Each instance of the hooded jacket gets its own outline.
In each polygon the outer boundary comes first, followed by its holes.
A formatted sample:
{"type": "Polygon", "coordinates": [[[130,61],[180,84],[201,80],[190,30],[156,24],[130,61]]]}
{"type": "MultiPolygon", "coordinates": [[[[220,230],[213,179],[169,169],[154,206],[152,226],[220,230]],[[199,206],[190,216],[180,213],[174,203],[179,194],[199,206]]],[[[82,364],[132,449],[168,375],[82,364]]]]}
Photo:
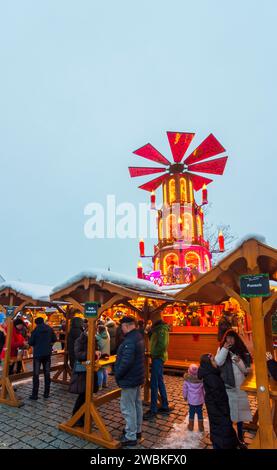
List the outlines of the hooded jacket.
{"type": "Polygon", "coordinates": [[[198,405],[202,405],[204,402],[204,390],[203,381],[196,376],[191,375],[188,373],[184,375],[183,392],[183,396],[185,400],[187,400],[189,405],[197,406],[198,405]]]}
{"type": "Polygon", "coordinates": [[[232,449],[236,448],[238,443],[237,436],[233,428],[230,413],[228,398],[224,383],[220,376],[220,369],[213,367],[211,363],[202,363],[202,361],[198,371],[198,378],[203,380],[205,395],[205,402],[209,419],[210,427],[210,437],[213,444],[220,449],[232,449]]]}
{"type": "Polygon", "coordinates": [[[101,354],[106,354],[110,355],[110,336],[108,332],[107,327],[105,330],[100,333],[97,333],[96,335],[96,339],[98,346],[98,347],[101,352],[101,354]]]}
{"type": "Polygon", "coordinates": [[[52,328],[44,323],[37,326],[32,333],[29,341],[29,345],[33,347],[33,354],[34,358],[46,356],[50,356],[52,352],[52,345],[58,340],[52,328]]]}
{"type": "Polygon", "coordinates": [[[169,342],[169,327],[166,323],[161,320],[155,323],[150,332],[150,354],[153,359],[162,359],[163,362],[167,361],[168,357],[167,351],[169,342]]]}
{"type": "Polygon", "coordinates": [[[14,324],[12,329],[11,346],[11,354],[10,352],[11,358],[13,358],[17,357],[18,351],[18,349],[22,348],[24,345],[25,341],[24,337],[21,333],[19,329],[18,331],[16,327],[14,324]]]}

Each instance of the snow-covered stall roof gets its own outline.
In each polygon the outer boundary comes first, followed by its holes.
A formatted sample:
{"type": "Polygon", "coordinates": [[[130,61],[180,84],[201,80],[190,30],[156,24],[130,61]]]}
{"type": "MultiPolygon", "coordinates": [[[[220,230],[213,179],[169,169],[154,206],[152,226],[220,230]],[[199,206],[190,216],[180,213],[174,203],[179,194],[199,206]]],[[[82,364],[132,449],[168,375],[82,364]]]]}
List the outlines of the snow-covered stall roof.
{"type": "Polygon", "coordinates": [[[254,233],[249,233],[242,237],[238,240],[227,250],[223,252],[219,255],[218,254],[216,262],[213,266],[213,267],[220,263],[222,260],[235,251],[245,242],[251,239],[255,239],[257,241],[261,243],[266,244],[266,239],[263,235],[254,233]]]}
{"type": "Polygon", "coordinates": [[[131,289],[136,290],[152,293],[156,293],[163,294],[162,290],[157,286],[148,281],[135,278],[135,277],[123,275],[123,274],[106,270],[96,269],[87,269],[75,275],[58,285],[53,288],[51,293],[53,294],[60,291],[65,289],[74,284],[84,279],[93,279],[97,282],[103,281],[109,283],[115,284],[121,286],[131,289]]]}
{"type": "Polygon", "coordinates": [[[173,284],[171,285],[167,285],[161,286],[161,288],[162,292],[168,295],[172,295],[176,294],[183,289],[189,285],[190,284],[173,284]]]}
{"type": "Polygon", "coordinates": [[[26,283],[18,281],[6,281],[0,284],[0,292],[8,288],[15,291],[24,296],[29,297],[34,300],[49,302],[50,300],[50,293],[53,287],[38,284],[26,283]]]}

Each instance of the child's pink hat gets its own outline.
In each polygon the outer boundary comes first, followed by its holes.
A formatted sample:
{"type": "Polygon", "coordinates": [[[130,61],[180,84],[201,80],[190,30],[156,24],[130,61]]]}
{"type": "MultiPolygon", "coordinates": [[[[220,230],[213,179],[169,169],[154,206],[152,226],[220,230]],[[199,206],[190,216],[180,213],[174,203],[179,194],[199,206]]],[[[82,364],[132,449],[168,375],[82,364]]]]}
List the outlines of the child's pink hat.
{"type": "Polygon", "coordinates": [[[188,373],[193,376],[197,376],[198,370],[198,366],[196,364],[192,364],[189,366],[188,373]]]}

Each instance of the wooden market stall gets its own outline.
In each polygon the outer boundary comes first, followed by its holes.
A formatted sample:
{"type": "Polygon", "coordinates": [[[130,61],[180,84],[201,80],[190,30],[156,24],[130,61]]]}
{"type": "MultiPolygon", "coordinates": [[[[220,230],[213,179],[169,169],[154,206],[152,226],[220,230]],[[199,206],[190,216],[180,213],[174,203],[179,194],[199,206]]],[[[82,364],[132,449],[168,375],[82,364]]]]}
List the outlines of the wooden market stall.
{"type": "MultiPolygon", "coordinates": [[[[50,297],[52,301],[66,301],[81,312],[85,312],[87,303],[95,302],[99,303],[98,317],[106,310],[118,303],[123,303],[145,320],[160,318],[160,312],[168,303],[175,301],[161,292],[159,288],[148,282],[106,271],[98,271],[92,270],[81,273],[62,284],[54,288],[50,297]],[[141,310],[132,304],[132,300],[143,299],[141,310]],[[158,305],[150,306],[149,300],[157,300],[158,305]]],[[[64,431],[88,440],[107,448],[116,448],[120,445],[118,441],[114,440],[107,428],[98,409],[101,405],[119,397],[121,391],[119,387],[98,397],[93,396],[94,376],[93,372],[97,370],[99,365],[95,360],[95,338],[97,317],[93,318],[88,317],[88,346],[86,368],[86,399],[82,407],[65,423],[61,424],[59,428],[64,431]],[[75,427],[76,422],[84,415],[84,427],[75,427]],[[96,430],[92,430],[93,424],[96,430]]],[[[149,397],[149,357],[146,353],[146,384],[145,397],[149,397]]]]}
{"type": "MultiPolygon", "coordinates": [[[[0,285],[0,304],[6,314],[6,320],[7,330],[5,347],[6,349],[3,368],[0,380],[0,402],[11,406],[18,407],[24,403],[17,399],[12,383],[16,380],[32,376],[32,371],[25,371],[21,373],[9,376],[9,367],[11,360],[11,347],[13,323],[13,319],[19,312],[23,312],[25,308],[40,309],[43,307],[51,305],[49,295],[52,288],[48,286],[24,283],[17,281],[6,281],[0,285]]],[[[56,370],[57,379],[63,373],[62,384],[64,379],[65,359],[62,364],[51,367],[51,371],[56,370]]],[[[55,302],[55,308],[60,309],[59,305],[55,302]]]]}
{"type": "Polygon", "coordinates": [[[259,426],[254,440],[250,447],[255,448],[268,449],[277,448],[277,441],[274,426],[276,419],[276,411],[275,402],[271,406],[271,399],[275,400],[275,395],[270,387],[266,359],[266,351],[273,351],[273,343],[271,325],[271,317],[277,306],[277,291],[272,291],[268,297],[253,297],[248,300],[240,296],[240,276],[248,274],[254,275],[263,273],[268,274],[271,280],[277,280],[277,250],[255,239],[251,238],[243,242],[240,246],[225,257],[210,271],[204,274],[200,278],[177,294],[174,298],[190,301],[220,303],[230,297],[235,297],[248,316],[248,321],[251,322],[255,373],[255,388],[257,396],[259,416],[259,426]]]}

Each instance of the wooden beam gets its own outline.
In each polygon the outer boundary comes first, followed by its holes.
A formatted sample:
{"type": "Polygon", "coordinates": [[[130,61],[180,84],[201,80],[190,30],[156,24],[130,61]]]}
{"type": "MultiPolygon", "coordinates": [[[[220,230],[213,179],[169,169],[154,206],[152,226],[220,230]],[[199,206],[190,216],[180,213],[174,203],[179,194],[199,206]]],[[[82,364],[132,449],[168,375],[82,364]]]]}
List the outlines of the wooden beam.
{"type": "Polygon", "coordinates": [[[129,308],[139,315],[141,318],[142,314],[142,310],[139,309],[131,304],[130,304],[128,300],[124,300],[126,301],[119,302],[121,303],[129,308]]]}
{"type": "Polygon", "coordinates": [[[121,388],[117,388],[117,389],[111,391],[99,397],[93,399],[93,404],[97,407],[102,405],[110,401],[119,397],[120,397],[121,393],[121,388]]]}
{"type": "Polygon", "coordinates": [[[244,310],[249,314],[250,312],[249,304],[246,300],[239,296],[239,294],[230,287],[223,283],[224,282],[216,281],[215,284],[223,289],[229,297],[232,297],[236,299],[244,310]]]}
{"type": "Polygon", "coordinates": [[[123,299],[121,294],[115,294],[111,299],[101,306],[98,310],[98,316],[102,315],[103,312],[108,309],[112,307],[113,305],[123,299]]]}
{"type": "MultiPolygon", "coordinates": [[[[91,419],[90,406],[91,404],[94,385],[95,354],[95,346],[96,324],[96,319],[92,318],[88,318],[88,332],[87,361],[88,363],[86,373],[86,388],[85,411],[85,425],[84,430],[88,435],[91,431],[91,419]]],[[[96,300],[96,286],[88,286],[88,301],[92,302],[96,300]]]]}
{"type": "Polygon", "coordinates": [[[273,293],[268,299],[263,302],[263,316],[265,317],[272,309],[275,303],[276,301],[277,303],[277,291],[273,293]]]}
{"type": "MultiPolygon", "coordinates": [[[[11,343],[12,339],[13,321],[9,315],[6,320],[7,327],[6,344],[5,342],[6,349],[3,368],[2,373],[0,384],[1,384],[0,403],[4,403],[8,405],[17,407],[22,406],[22,402],[19,401],[16,396],[13,388],[9,378],[9,367],[10,363],[11,343]]],[[[9,299],[9,306],[13,306],[14,296],[13,294],[10,294],[9,299]]]]}
{"type": "Polygon", "coordinates": [[[22,310],[23,310],[23,308],[31,303],[30,301],[25,301],[21,303],[15,310],[15,315],[22,310]]]}
{"type": "Polygon", "coordinates": [[[252,319],[253,343],[257,390],[257,397],[259,413],[259,428],[255,440],[250,447],[255,446],[255,448],[268,449],[273,449],[276,443],[275,432],[274,434],[271,412],[269,389],[268,372],[266,362],[266,347],[263,315],[262,308],[262,297],[250,298],[250,311],[252,319]]]}
{"type": "Polygon", "coordinates": [[[85,307],[73,298],[69,296],[66,299],[66,301],[70,302],[74,307],[75,308],[80,311],[83,312],[84,308],[85,307]]]}
{"type": "Polygon", "coordinates": [[[120,442],[113,439],[111,440],[107,440],[102,437],[101,434],[95,432],[93,433],[88,434],[81,428],[75,427],[75,428],[68,426],[66,422],[65,424],[63,424],[59,425],[59,429],[65,432],[67,432],[73,435],[84,439],[94,443],[98,445],[99,446],[111,449],[116,449],[120,447],[120,442]]]}
{"type": "Polygon", "coordinates": [[[154,315],[155,314],[159,313],[163,310],[169,305],[171,305],[171,302],[164,302],[163,304],[157,307],[153,310],[150,310],[150,316],[154,315]]]}

